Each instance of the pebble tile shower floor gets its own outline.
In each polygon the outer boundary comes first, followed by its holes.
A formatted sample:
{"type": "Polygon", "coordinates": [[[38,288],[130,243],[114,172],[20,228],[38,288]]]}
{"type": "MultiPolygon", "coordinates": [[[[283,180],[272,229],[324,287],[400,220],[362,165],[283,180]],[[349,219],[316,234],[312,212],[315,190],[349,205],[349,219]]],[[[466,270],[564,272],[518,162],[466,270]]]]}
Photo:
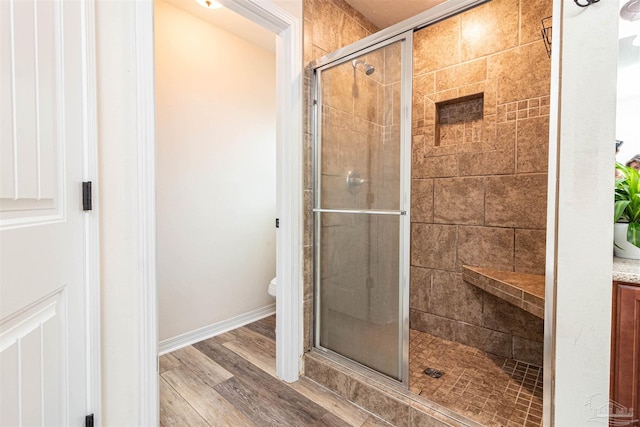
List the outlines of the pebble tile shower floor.
{"type": "Polygon", "coordinates": [[[422,332],[410,330],[410,390],[415,393],[464,415],[487,426],[499,426],[512,427],[519,426],[542,426],[543,371],[541,367],[489,354],[472,347],[450,341],[422,332]],[[443,372],[439,378],[434,378],[424,372],[428,369],[443,372]]]}

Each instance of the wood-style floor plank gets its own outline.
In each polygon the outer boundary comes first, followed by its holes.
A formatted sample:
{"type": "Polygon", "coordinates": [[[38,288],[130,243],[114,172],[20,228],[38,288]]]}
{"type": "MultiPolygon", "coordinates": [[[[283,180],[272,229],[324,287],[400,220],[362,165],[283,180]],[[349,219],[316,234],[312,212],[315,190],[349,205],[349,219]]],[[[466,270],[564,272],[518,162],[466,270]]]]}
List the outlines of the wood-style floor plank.
{"type": "Polygon", "coordinates": [[[371,415],[345,399],[312,381],[304,377],[302,377],[297,381],[288,385],[298,392],[337,416],[353,427],[359,427],[363,425],[371,415]]]}
{"type": "MultiPolygon", "coordinates": [[[[328,412],[323,408],[278,380],[273,378],[260,369],[232,351],[212,340],[206,340],[195,345],[197,349],[213,359],[223,367],[234,375],[234,377],[214,387],[224,397],[258,425],[284,425],[301,426],[318,424],[328,412]]],[[[325,418],[331,421],[324,424],[335,426],[348,426],[348,424],[334,416],[325,418]]]]}
{"type": "Polygon", "coordinates": [[[217,363],[192,346],[186,346],[171,353],[186,366],[196,373],[202,380],[212,387],[219,383],[232,377],[232,374],[226,370],[217,363]]]}
{"type": "Polygon", "coordinates": [[[202,380],[190,369],[183,365],[166,372],[162,374],[162,378],[192,406],[200,415],[205,420],[212,426],[224,426],[255,427],[255,425],[217,392],[202,380]]]}
{"type": "Polygon", "coordinates": [[[161,377],[159,380],[160,396],[160,421],[163,426],[167,427],[178,426],[209,427],[209,425],[189,404],[186,400],[182,397],[161,377]]]}
{"type": "Polygon", "coordinates": [[[228,341],[222,345],[231,350],[270,375],[276,378],[275,365],[275,343],[271,340],[247,328],[239,328],[234,331],[236,335],[236,339],[232,341],[228,341]]]}
{"type": "Polygon", "coordinates": [[[275,341],[275,315],[273,315],[247,325],[245,327],[254,331],[274,341],[275,341]]]}
{"type": "MultiPolygon", "coordinates": [[[[303,377],[296,382],[288,384],[289,387],[316,403],[354,427],[360,427],[366,421],[370,414],[316,383],[303,377]]],[[[222,344],[227,348],[244,358],[270,375],[276,378],[275,367],[275,342],[244,326],[233,331],[237,339],[222,344]]]]}
{"type": "Polygon", "coordinates": [[[159,357],[159,373],[162,373],[166,371],[174,368],[180,365],[181,363],[172,353],[168,353],[159,357]]]}
{"type": "Polygon", "coordinates": [[[161,378],[161,427],[201,425],[252,427],[274,426],[345,427],[375,427],[387,425],[360,408],[305,377],[290,385],[278,379],[275,372],[275,315],[264,319],[163,356],[160,360],[161,378]],[[189,418],[198,415],[195,422],[189,418]]]}

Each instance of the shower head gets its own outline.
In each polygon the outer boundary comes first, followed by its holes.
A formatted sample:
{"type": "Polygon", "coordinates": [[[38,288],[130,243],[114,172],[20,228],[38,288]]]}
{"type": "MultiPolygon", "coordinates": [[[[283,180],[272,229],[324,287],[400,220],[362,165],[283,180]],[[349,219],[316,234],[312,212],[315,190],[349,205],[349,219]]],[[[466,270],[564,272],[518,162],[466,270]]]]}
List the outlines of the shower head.
{"type": "Polygon", "coordinates": [[[366,75],[370,75],[374,73],[375,71],[375,67],[369,64],[363,60],[354,60],[353,59],[352,64],[355,70],[359,64],[362,64],[364,68],[365,72],[366,75]]]}

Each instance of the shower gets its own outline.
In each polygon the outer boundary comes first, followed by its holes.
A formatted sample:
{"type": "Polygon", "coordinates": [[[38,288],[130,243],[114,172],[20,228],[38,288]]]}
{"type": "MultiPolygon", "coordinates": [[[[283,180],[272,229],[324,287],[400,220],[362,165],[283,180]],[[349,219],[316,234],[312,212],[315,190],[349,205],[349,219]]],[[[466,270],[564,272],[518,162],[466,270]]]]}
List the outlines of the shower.
{"type": "Polygon", "coordinates": [[[352,61],[352,65],[354,69],[355,70],[359,64],[362,64],[365,70],[365,74],[367,75],[371,75],[375,72],[375,68],[373,65],[369,64],[363,60],[359,59],[357,59],[352,61]]]}

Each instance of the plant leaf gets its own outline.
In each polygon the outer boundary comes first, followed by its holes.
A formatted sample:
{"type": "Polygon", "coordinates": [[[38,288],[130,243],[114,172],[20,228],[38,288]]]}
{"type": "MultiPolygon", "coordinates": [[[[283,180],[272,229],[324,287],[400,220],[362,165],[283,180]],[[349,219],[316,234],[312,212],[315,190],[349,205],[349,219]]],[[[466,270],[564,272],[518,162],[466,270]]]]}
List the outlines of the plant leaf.
{"type": "Polygon", "coordinates": [[[628,226],[627,237],[627,241],[635,246],[640,248],[640,224],[638,223],[629,223],[628,226]]]}
{"type": "Polygon", "coordinates": [[[620,200],[615,202],[614,207],[614,223],[618,222],[619,221],[630,202],[630,200],[620,200]]]}

